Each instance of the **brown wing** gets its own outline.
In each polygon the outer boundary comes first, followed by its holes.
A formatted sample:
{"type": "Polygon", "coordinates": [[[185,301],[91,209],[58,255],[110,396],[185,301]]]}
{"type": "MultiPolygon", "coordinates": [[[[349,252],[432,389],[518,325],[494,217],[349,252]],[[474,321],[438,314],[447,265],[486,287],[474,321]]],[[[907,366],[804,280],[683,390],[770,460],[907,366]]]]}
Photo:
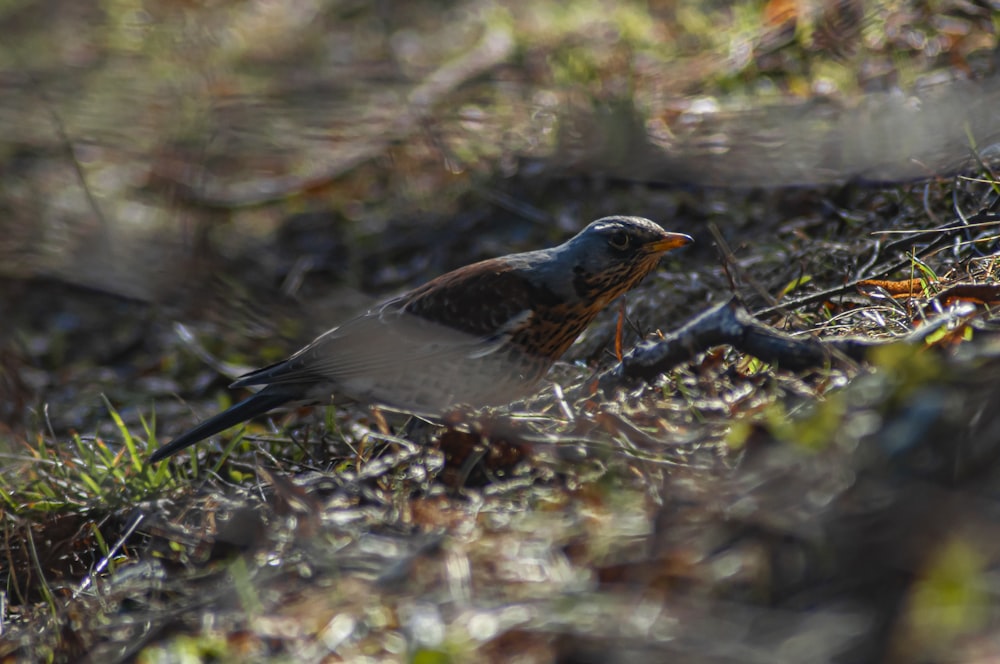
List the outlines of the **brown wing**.
{"type": "Polygon", "coordinates": [[[400,297],[387,302],[323,334],[290,358],[242,377],[234,386],[269,384],[315,384],[353,396],[417,412],[432,412],[458,402],[479,405],[508,402],[536,381],[549,366],[541,358],[529,358],[507,343],[518,327],[531,321],[534,298],[550,296],[498,262],[488,261],[443,276],[400,297]]]}
{"type": "Polygon", "coordinates": [[[447,273],[408,293],[403,304],[404,311],[427,320],[444,325],[481,339],[494,339],[499,335],[510,332],[510,326],[526,320],[535,306],[556,306],[560,299],[549,290],[536,285],[524,277],[522,271],[511,268],[503,259],[492,259],[447,273]]]}

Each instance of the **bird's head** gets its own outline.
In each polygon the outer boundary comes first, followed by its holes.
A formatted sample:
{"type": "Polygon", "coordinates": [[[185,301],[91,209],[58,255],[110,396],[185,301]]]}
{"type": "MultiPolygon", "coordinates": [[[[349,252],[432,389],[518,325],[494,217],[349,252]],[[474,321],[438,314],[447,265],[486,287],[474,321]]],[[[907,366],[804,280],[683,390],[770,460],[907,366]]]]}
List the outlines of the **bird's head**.
{"type": "Polygon", "coordinates": [[[572,266],[572,286],[576,296],[594,306],[602,308],[623,293],[634,287],[656,267],[661,256],[669,250],[687,245],[694,240],[688,235],[666,231],[657,224],[645,218],[625,216],[612,216],[596,220],[560,247],[561,260],[572,266]]]}

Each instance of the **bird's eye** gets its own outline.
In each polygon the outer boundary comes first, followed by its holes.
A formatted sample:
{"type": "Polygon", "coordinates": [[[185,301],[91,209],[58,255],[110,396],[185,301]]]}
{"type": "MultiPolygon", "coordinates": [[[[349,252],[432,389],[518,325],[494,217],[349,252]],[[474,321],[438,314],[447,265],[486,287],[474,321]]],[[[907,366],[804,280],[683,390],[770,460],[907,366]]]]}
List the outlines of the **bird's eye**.
{"type": "Polygon", "coordinates": [[[629,247],[630,236],[624,231],[620,230],[613,233],[609,238],[608,242],[611,247],[617,250],[623,250],[629,247]]]}

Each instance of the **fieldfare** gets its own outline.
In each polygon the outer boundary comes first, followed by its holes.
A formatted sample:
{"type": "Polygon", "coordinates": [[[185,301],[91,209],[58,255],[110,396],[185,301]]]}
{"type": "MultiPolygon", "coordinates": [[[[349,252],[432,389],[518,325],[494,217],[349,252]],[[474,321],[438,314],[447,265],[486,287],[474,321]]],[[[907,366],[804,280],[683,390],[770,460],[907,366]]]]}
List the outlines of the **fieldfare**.
{"type": "Polygon", "coordinates": [[[434,417],[457,405],[482,406],[506,404],[527,394],[603,308],[623,293],[635,287],[655,267],[664,252],[693,242],[688,235],[667,232],[653,222],[640,217],[612,216],[594,221],[578,234],[560,246],[485,260],[444,274],[415,289],[387,301],[326,332],[287,359],[242,376],[231,387],[264,386],[257,394],[206,420],[152,453],[150,461],[157,462],[199,441],[288,402],[327,401],[333,394],[411,414],[434,417]]]}

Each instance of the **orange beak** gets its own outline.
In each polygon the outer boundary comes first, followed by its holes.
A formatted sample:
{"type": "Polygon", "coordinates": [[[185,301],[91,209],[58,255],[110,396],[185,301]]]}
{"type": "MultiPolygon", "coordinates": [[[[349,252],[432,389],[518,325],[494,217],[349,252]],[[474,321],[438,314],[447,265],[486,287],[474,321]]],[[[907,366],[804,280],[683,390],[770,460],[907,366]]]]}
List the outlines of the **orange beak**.
{"type": "Polygon", "coordinates": [[[648,247],[652,252],[661,253],[690,244],[695,240],[687,234],[666,232],[663,237],[649,244],[648,247]]]}

